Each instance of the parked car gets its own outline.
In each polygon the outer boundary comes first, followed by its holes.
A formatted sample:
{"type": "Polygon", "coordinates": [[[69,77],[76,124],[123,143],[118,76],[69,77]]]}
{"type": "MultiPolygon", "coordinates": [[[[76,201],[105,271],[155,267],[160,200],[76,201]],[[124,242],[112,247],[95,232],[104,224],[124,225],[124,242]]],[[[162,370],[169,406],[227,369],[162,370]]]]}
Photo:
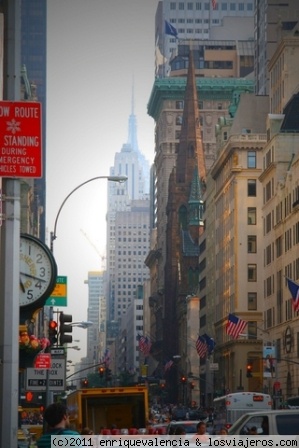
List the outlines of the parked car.
{"type": "Polygon", "coordinates": [[[273,410],[271,411],[257,412],[247,413],[240,417],[229,429],[229,435],[249,435],[251,428],[256,427],[258,435],[298,435],[299,421],[299,415],[298,410],[273,410]],[[265,423],[266,423],[269,429],[265,431],[265,423]]]}

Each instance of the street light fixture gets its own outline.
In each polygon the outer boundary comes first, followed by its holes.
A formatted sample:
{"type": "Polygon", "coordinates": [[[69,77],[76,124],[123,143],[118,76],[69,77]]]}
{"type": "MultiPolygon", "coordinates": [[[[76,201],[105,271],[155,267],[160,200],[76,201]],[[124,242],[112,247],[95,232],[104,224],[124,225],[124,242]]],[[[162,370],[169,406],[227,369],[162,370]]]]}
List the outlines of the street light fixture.
{"type": "Polygon", "coordinates": [[[93,324],[93,322],[91,321],[83,321],[79,322],[73,322],[69,324],[69,326],[81,328],[86,329],[92,326],[93,324]]]}
{"type": "Polygon", "coordinates": [[[57,237],[57,234],[56,234],[58,219],[62,210],[62,209],[69,198],[73,193],[83,186],[95,180],[102,179],[106,179],[109,181],[115,182],[122,183],[127,181],[127,176],[97,176],[95,177],[87,180],[77,186],[66,196],[61,205],[58,211],[55,219],[54,228],[53,232],[51,232],[50,237],[50,248],[53,253],[53,244],[57,237]]]}

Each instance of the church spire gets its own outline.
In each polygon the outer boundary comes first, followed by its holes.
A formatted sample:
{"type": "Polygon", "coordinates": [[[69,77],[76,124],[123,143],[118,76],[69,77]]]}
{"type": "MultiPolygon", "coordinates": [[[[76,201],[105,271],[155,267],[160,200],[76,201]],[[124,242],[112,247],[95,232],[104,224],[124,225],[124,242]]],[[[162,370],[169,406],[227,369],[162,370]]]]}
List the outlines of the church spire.
{"type": "Polygon", "coordinates": [[[190,48],[189,55],[189,63],[184,101],[184,106],[181,131],[176,166],[176,179],[177,183],[192,183],[195,167],[197,169],[200,182],[205,183],[206,178],[206,174],[204,154],[199,115],[198,98],[196,84],[195,71],[192,51],[190,48]]]}

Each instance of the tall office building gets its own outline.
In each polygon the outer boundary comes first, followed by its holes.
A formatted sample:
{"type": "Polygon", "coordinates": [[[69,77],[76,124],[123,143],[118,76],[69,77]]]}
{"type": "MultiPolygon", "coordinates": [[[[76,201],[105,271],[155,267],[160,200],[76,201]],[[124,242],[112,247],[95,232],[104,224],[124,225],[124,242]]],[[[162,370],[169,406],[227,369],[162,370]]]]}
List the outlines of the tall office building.
{"type": "Polygon", "coordinates": [[[108,338],[116,336],[118,329],[118,321],[133,297],[135,286],[145,278],[145,268],[142,257],[138,255],[138,252],[144,253],[148,249],[149,239],[149,225],[143,216],[147,214],[149,222],[149,165],[139,149],[137,139],[137,128],[136,117],[134,113],[134,101],[132,98],[132,110],[129,120],[129,131],[127,143],[123,145],[121,151],[115,154],[114,165],[110,170],[110,175],[124,175],[128,177],[128,181],[122,184],[110,183],[108,184],[107,236],[107,284],[108,318],[107,328],[108,338]],[[136,280],[129,279],[127,274],[122,274],[125,270],[131,271],[136,264],[136,280]],[[147,229],[147,234],[145,238],[144,234],[143,224],[147,229]],[[129,283],[132,295],[127,295],[129,283]],[[138,241],[140,237],[137,232],[142,232],[142,241],[138,241]],[[122,266],[128,262],[132,268],[122,266]],[[120,281],[119,277],[126,278],[125,282],[120,281]],[[137,266],[142,263],[141,271],[137,266]]]}
{"type": "Polygon", "coordinates": [[[296,27],[298,23],[299,13],[299,4],[297,0],[264,0],[255,2],[255,68],[256,94],[263,95],[269,94],[270,90],[269,85],[269,73],[268,64],[275,52],[278,44],[282,37],[296,27]]]}
{"type": "Polygon", "coordinates": [[[33,187],[34,207],[37,212],[38,222],[34,223],[34,232],[41,240],[45,241],[46,203],[46,181],[45,177],[46,173],[46,99],[47,43],[47,0],[22,0],[21,5],[21,63],[24,71],[26,72],[28,81],[26,91],[25,100],[32,100],[32,82],[36,91],[36,100],[42,103],[42,131],[43,129],[42,142],[43,176],[41,179],[33,179],[33,187]]]}
{"type": "Polygon", "coordinates": [[[97,363],[103,355],[105,348],[103,345],[103,339],[100,335],[101,328],[104,331],[103,323],[101,317],[105,311],[106,307],[105,288],[105,271],[90,271],[88,274],[88,278],[85,282],[88,286],[88,301],[87,320],[92,322],[94,324],[87,329],[87,358],[89,363],[93,362],[97,363]]]}
{"type": "Polygon", "coordinates": [[[254,5],[254,0],[240,1],[222,1],[215,2],[206,0],[205,2],[192,0],[187,1],[161,0],[158,5],[155,19],[156,41],[156,76],[161,77],[168,76],[170,72],[169,61],[176,54],[178,42],[182,40],[213,40],[220,39],[220,33],[223,34],[222,40],[231,40],[240,39],[240,36],[244,36],[243,39],[252,32],[253,27],[254,5]],[[174,28],[166,28],[166,22],[174,28]],[[157,66],[157,58],[161,65],[157,66]]]}

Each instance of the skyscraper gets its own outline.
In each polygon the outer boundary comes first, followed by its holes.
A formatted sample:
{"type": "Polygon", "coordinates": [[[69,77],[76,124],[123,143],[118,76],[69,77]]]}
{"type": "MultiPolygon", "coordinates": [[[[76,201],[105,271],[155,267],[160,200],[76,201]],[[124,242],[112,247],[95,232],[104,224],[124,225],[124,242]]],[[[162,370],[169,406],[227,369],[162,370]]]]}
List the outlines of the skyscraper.
{"type": "Polygon", "coordinates": [[[114,336],[118,326],[111,323],[120,319],[126,308],[134,297],[134,291],[138,283],[145,279],[146,268],[143,262],[145,258],[144,252],[148,251],[149,243],[149,165],[139,149],[137,139],[137,128],[136,117],[134,113],[134,101],[132,93],[132,110],[129,119],[129,131],[127,143],[123,145],[121,151],[115,154],[114,165],[110,170],[110,175],[125,175],[129,178],[126,183],[122,184],[109,183],[108,188],[107,234],[107,279],[108,321],[107,329],[108,337],[114,336]],[[135,277],[129,277],[126,271],[135,269],[135,277]],[[138,235],[139,231],[143,235],[138,235]]]}
{"type": "MultiPolygon", "coordinates": [[[[45,177],[46,171],[46,95],[47,45],[47,0],[22,0],[21,5],[21,63],[26,71],[30,86],[30,82],[35,82],[37,101],[41,102],[42,106],[42,132],[43,130],[42,140],[43,177],[39,179],[34,179],[34,207],[43,212],[38,215],[40,220],[36,233],[44,242],[45,238],[46,206],[46,181],[45,177]]],[[[31,100],[28,97],[24,99],[31,100]]]]}

